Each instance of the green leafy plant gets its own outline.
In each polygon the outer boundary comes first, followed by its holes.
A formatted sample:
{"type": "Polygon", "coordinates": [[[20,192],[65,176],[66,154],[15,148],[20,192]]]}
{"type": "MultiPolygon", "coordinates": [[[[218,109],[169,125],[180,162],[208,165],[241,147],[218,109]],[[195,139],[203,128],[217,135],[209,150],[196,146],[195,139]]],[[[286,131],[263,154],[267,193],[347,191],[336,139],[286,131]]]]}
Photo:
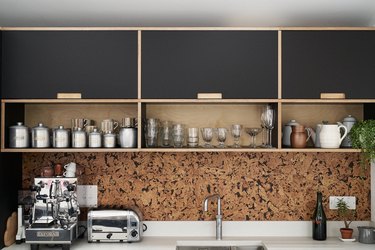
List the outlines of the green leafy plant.
{"type": "Polygon", "coordinates": [[[352,144],[353,148],[361,149],[362,152],[361,157],[361,164],[364,169],[367,167],[372,160],[375,160],[375,120],[366,120],[355,123],[349,134],[352,144]]]}
{"type": "Polygon", "coordinates": [[[347,204],[343,199],[339,199],[337,203],[338,215],[340,219],[344,221],[345,227],[345,228],[349,228],[349,227],[353,220],[355,215],[355,210],[350,210],[347,204]]]}

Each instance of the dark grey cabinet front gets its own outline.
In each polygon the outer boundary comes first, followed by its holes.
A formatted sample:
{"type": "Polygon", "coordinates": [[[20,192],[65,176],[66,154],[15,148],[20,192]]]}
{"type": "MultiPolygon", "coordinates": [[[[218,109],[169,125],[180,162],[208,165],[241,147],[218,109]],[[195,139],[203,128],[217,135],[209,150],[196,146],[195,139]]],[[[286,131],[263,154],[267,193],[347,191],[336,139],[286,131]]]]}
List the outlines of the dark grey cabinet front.
{"type": "Polygon", "coordinates": [[[142,98],[167,98],[186,99],[197,98],[197,93],[218,92],[223,94],[223,98],[277,98],[277,41],[278,37],[276,31],[144,31],[142,35],[142,98]]]}
{"type": "Polygon", "coordinates": [[[336,92],[345,93],[347,98],[375,98],[375,31],[283,31],[282,36],[282,87],[282,98],[320,98],[320,93],[329,93],[336,92]]]}
{"type": "Polygon", "coordinates": [[[2,35],[3,46],[2,51],[2,90],[3,98],[56,98],[57,92],[81,92],[83,98],[137,98],[137,31],[4,31],[2,35]]]}

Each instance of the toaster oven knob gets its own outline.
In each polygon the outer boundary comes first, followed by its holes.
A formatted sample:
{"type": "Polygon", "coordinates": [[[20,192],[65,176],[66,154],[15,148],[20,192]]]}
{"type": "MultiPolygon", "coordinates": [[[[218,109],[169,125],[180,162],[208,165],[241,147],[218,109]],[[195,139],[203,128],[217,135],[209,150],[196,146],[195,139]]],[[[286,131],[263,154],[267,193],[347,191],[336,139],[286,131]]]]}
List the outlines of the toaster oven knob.
{"type": "Polygon", "coordinates": [[[107,236],[107,239],[110,239],[111,238],[113,234],[112,233],[108,233],[110,234],[107,234],[106,238],[107,236]]]}
{"type": "Polygon", "coordinates": [[[133,238],[137,237],[138,233],[136,230],[132,230],[131,233],[131,235],[133,238]]]}

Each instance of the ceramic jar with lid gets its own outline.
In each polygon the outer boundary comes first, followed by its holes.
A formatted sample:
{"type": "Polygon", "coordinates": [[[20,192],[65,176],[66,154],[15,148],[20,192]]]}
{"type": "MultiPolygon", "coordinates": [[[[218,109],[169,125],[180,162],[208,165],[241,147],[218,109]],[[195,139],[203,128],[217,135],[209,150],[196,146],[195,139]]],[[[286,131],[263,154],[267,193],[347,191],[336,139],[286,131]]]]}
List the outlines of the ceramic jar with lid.
{"type": "Polygon", "coordinates": [[[291,143],[290,136],[292,132],[292,126],[299,125],[299,123],[295,120],[291,120],[286,124],[285,124],[283,128],[282,139],[282,143],[284,147],[291,147],[291,143]]]}
{"type": "MultiPolygon", "coordinates": [[[[349,134],[349,133],[351,129],[357,121],[356,118],[350,115],[348,115],[348,116],[344,118],[342,123],[347,129],[348,134],[349,134]]],[[[352,147],[352,143],[349,135],[348,135],[343,139],[343,140],[341,144],[342,147],[346,148],[350,148],[352,147]]]]}
{"type": "Polygon", "coordinates": [[[302,125],[296,125],[292,126],[292,132],[290,136],[290,139],[292,148],[305,148],[309,139],[311,135],[310,130],[306,128],[302,125]]]}
{"type": "Polygon", "coordinates": [[[39,123],[38,126],[32,128],[32,147],[35,148],[45,148],[50,147],[50,136],[48,127],[44,126],[43,123],[39,123]]]}
{"type": "Polygon", "coordinates": [[[29,147],[29,128],[25,126],[24,126],[22,122],[18,122],[17,125],[11,126],[9,128],[9,147],[12,148],[25,148],[29,147]]]}

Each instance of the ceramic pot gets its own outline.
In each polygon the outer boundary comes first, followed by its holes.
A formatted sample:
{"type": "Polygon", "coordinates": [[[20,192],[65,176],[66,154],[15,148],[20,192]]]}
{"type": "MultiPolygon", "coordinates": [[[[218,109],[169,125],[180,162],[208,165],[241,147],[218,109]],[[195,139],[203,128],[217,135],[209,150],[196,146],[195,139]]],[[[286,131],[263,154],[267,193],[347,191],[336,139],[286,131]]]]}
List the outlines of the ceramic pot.
{"type": "Polygon", "coordinates": [[[342,239],[352,239],[353,229],[349,228],[340,228],[341,236],[342,239]]]}
{"type": "Polygon", "coordinates": [[[320,144],[321,148],[339,148],[342,141],[345,137],[347,134],[347,129],[344,125],[340,124],[325,124],[321,126],[321,131],[319,135],[320,144]],[[344,132],[344,133],[341,137],[341,133],[340,130],[341,128],[344,132]]]}

